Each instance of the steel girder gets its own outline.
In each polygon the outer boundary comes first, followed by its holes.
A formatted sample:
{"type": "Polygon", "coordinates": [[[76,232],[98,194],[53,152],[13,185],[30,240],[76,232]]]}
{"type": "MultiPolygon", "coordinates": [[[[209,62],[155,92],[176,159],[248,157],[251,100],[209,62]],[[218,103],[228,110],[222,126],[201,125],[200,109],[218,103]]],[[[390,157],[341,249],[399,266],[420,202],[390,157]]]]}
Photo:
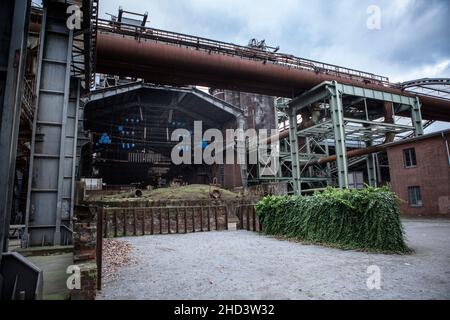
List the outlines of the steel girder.
{"type": "MultiPolygon", "coordinates": [[[[284,159],[292,162],[291,180],[296,194],[302,194],[302,183],[324,180],[328,176],[326,180],[329,185],[332,181],[330,174],[331,170],[329,163],[324,169],[324,173],[318,176],[308,167],[309,177],[302,176],[309,162],[301,159],[315,159],[319,157],[310,147],[311,138],[325,145],[325,153],[329,153],[328,140],[334,140],[337,166],[336,170],[338,185],[342,188],[349,188],[348,174],[347,141],[357,141],[364,142],[367,147],[372,145],[373,141],[383,138],[389,133],[400,133],[414,130],[416,136],[423,135],[423,128],[420,101],[414,97],[338,83],[339,82],[325,82],[291,101],[285,111],[289,117],[289,125],[290,159],[284,159]],[[411,112],[412,126],[402,125],[371,120],[367,117],[367,100],[389,102],[397,105],[398,110],[411,112]],[[302,130],[298,129],[297,113],[316,103],[322,103],[327,105],[329,110],[329,116],[314,125],[302,130]],[[357,117],[352,117],[348,108],[354,105],[355,101],[364,102],[366,111],[366,119],[361,119],[357,117]],[[302,137],[307,141],[306,152],[301,153],[298,144],[298,137],[302,137]],[[344,105],[344,97],[354,101],[348,105],[344,105]]],[[[370,185],[377,186],[377,167],[376,155],[371,155],[366,157],[370,185]]]]}

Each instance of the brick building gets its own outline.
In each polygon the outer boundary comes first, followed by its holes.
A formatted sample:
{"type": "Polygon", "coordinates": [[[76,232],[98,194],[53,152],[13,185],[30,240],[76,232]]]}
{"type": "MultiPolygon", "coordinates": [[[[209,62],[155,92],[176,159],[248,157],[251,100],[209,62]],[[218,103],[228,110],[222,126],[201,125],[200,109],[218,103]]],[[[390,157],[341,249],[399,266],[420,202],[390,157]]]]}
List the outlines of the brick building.
{"type": "Polygon", "coordinates": [[[395,143],[387,149],[389,164],[392,190],[403,200],[401,207],[402,214],[413,216],[441,216],[446,215],[450,218],[450,155],[449,151],[450,129],[416,138],[406,140],[395,143]]]}

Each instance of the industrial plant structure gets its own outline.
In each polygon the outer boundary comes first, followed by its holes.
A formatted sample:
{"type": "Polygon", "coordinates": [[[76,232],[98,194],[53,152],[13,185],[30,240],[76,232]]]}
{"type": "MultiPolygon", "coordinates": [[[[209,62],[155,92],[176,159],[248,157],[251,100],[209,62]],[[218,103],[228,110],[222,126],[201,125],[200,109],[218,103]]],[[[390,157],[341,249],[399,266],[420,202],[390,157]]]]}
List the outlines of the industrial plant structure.
{"type": "MultiPolygon", "coordinates": [[[[23,227],[22,246],[52,246],[72,244],[75,184],[83,178],[100,178],[109,189],[138,184],[142,187],[161,187],[175,180],[190,184],[219,184],[228,189],[262,188],[270,193],[306,194],[331,186],[343,188],[381,185],[390,180],[382,162],[393,159],[398,138],[419,137],[424,134],[424,128],[435,121],[450,121],[450,98],[435,93],[449,93],[450,79],[424,79],[401,84],[390,83],[387,77],[283,54],[256,41],[244,46],[147,27],[147,14],[141,15],[119,10],[119,14],[108,20],[98,18],[99,0],[60,1],[45,0],[42,7],[32,7],[28,0],[7,0],[0,3],[0,28],[2,32],[0,58],[1,143],[0,148],[0,247],[7,253],[10,224],[23,227]],[[267,139],[273,144],[279,140],[279,170],[272,175],[264,174],[266,164],[223,164],[173,165],[170,152],[176,144],[170,138],[173,131],[181,128],[192,132],[195,121],[202,121],[204,129],[279,129],[279,136],[267,139]],[[77,5],[83,13],[80,27],[67,28],[68,5],[77,5]],[[411,119],[405,122],[396,121],[399,117],[411,119]],[[201,90],[196,86],[208,87],[209,91],[201,90]],[[416,89],[429,88],[426,93],[416,89]]],[[[398,176],[396,167],[391,167],[391,179],[398,176]]]]}

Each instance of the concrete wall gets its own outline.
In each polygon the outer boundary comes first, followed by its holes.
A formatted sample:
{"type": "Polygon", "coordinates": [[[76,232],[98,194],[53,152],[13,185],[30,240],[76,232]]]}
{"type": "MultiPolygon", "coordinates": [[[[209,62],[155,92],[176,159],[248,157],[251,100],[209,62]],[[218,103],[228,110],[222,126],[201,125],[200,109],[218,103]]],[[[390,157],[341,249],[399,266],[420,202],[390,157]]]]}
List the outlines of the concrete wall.
{"type": "MultiPolygon", "coordinates": [[[[402,214],[414,216],[440,216],[445,215],[450,217],[450,168],[445,139],[441,136],[435,136],[427,139],[395,146],[388,149],[388,155],[390,168],[391,184],[393,191],[404,201],[401,206],[402,214]],[[419,207],[413,207],[408,204],[408,187],[420,186],[423,206],[419,207]],[[417,162],[417,166],[413,168],[405,168],[403,151],[410,148],[414,148],[416,153],[417,162]]],[[[447,139],[450,141],[450,133],[446,132],[447,139]]]]}

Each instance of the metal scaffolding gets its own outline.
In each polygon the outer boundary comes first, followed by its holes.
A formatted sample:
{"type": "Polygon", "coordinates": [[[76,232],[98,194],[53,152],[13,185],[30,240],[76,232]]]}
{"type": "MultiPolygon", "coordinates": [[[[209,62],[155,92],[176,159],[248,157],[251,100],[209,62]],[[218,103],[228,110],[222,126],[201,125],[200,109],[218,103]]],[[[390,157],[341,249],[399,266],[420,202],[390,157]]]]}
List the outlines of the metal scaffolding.
{"type": "Polygon", "coordinates": [[[289,184],[291,193],[300,194],[322,189],[328,186],[334,186],[342,188],[349,188],[349,166],[366,161],[368,184],[372,186],[377,186],[377,155],[369,152],[349,160],[349,149],[362,149],[380,145],[400,134],[405,132],[414,131],[416,136],[424,135],[419,100],[411,97],[334,82],[324,82],[287,103],[283,101],[279,106],[280,116],[283,126],[290,133],[281,141],[280,164],[280,169],[277,175],[272,177],[263,177],[257,173],[251,173],[252,183],[278,183],[283,182],[289,184]],[[394,123],[392,114],[410,115],[412,121],[412,125],[405,125],[394,123]],[[337,163],[333,169],[331,162],[337,163]],[[289,124],[285,125],[286,119],[289,124]]]}

